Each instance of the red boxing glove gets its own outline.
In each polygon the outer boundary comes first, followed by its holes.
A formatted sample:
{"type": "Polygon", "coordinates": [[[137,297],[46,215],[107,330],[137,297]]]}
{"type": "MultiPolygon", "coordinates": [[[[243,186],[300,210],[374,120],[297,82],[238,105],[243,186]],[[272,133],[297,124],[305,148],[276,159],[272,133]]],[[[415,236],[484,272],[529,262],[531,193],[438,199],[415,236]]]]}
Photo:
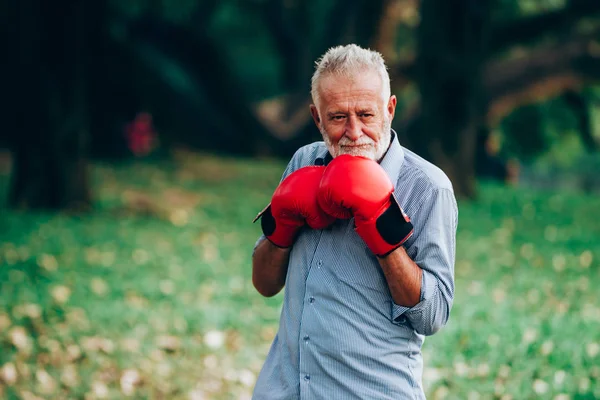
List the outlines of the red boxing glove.
{"type": "Polygon", "coordinates": [[[317,198],[320,206],[325,212],[338,218],[348,218],[354,215],[355,221],[355,229],[372,252],[376,255],[382,257],[390,253],[404,243],[413,234],[413,226],[409,219],[404,213],[393,194],[394,188],[392,183],[382,167],[376,162],[365,157],[346,155],[340,155],[331,161],[322,177],[317,198]]]}
{"type": "Polygon", "coordinates": [[[282,248],[290,247],[293,243],[299,230],[306,224],[314,229],[323,229],[335,221],[334,217],[327,215],[319,206],[316,197],[322,175],[325,170],[325,166],[308,166],[299,169],[287,176],[276,189],[269,204],[254,220],[261,218],[261,225],[264,235],[275,245],[282,248]]]}

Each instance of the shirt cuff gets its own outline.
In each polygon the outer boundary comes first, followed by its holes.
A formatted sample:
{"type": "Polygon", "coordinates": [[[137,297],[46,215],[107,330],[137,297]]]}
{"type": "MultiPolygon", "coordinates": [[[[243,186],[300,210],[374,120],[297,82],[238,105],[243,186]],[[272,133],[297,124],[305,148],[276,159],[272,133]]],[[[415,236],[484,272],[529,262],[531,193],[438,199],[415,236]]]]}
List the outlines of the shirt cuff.
{"type": "Polygon", "coordinates": [[[255,243],[254,248],[253,246],[252,257],[254,254],[256,249],[260,243],[266,239],[266,237],[263,233],[257,240],[255,243]]]}
{"type": "Polygon", "coordinates": [[[391,312],[391,319],[393,323],[400,325],[406,323],[406,317],[405,313],[418,313],[427,307],[428,299],[432,298],[434,293],[437,289],[437,281],[436,277],[426,270],[422,270],[421,294],[419,303],[412,307],[407,307],[395,304],[392,299],[391,312]]]}

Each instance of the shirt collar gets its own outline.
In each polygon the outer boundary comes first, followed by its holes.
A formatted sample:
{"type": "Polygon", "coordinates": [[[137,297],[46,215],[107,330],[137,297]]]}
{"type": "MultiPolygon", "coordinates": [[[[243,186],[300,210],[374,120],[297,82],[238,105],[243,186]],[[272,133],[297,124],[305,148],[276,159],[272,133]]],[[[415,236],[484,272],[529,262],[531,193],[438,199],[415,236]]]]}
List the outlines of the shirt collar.
{"type": "MultiPolygon", "coordinates": [[[[403,164],[404,158],[404,152],[398,140],[396,132],[391,128],[391,144],[380,163],[381,166],[394,184],[398,181],[400,170],[403,164]]],[[[323,152],[316,158],[314,164],[317,165],[327,165],[333,158],[326,147],[323,152]]]]}
{"type": "Polygon", "coordinates": [[[395,186],[398,181],[400,175],[400,171],[403,164],[405,155],[402,146],[401,146],[397,137],[397,133],[392,129],[391,131],[392,135],[392,138],[390,146],[380,163],[381,166],[385,171],[395,186]]]}

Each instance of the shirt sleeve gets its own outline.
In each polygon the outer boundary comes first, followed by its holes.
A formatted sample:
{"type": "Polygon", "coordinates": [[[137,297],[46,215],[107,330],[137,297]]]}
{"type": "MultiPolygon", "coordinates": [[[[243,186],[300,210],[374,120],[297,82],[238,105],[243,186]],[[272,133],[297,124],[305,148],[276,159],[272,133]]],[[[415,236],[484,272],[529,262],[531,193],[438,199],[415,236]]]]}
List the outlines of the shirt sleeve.
{"type": "Polygon", "coordinates": [[[420,302],[411,308],[402,306],[392,303],[392,320],[396,323],[401,324],[408,320],[417,333],[424,335],[431,335],[437,332],[448,320],[454,297],[454,273],[456,242],[456,232],[458,221],[458,211],[456,202],[453,192],[449,189],[438,189],[432,193],[430,201],[424,202],[415,219],[415,240],[407,250],[408,254],[423,271],[422,277],[420,302]]]}

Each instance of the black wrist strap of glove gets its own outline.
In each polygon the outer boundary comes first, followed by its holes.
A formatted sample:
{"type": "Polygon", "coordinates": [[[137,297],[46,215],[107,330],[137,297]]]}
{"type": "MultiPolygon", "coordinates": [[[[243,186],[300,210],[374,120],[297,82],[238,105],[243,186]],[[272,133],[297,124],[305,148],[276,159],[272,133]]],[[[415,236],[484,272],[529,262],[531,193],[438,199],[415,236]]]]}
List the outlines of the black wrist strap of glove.
{"type": "Polygon", "coordinates": [[[270,203],[254,218],[253,223],[255,223],[260,217],[261,223],[261,227],[264,235],[268,237],[274,233],[276,226],[275,220],[272,214],[271,209],[271,205],[270,203]]]}
{"type": "Polygon", "coordinates": [[[383,240],[390,244],[402,244],[412,235],[414,228],[408,216],[404,212],[393,194],[391,196],[391,206],[380,215],[376,222],[376,227],[383,240]]]}

